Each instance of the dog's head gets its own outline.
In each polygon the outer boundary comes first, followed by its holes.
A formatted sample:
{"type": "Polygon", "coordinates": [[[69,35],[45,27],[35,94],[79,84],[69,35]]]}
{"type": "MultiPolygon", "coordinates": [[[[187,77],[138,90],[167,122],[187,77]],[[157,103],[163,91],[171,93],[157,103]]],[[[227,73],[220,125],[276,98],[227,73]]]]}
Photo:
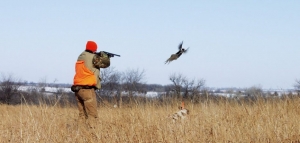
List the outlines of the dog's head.
{"type": "Polygon", "coordinates": [[[185,108],[179,111],[183,112],[181,113],[184,114],[185,116],[189,114],[189,110],[185,108]]]}
{"type": "Polygon", "coordinates": [[[181,106],[178,106],[179,111],[183,113],[184,114],[188,115],[189,114],[189,110],[184,107],[185,105],[183,101],[182,100],[181,106]]]}

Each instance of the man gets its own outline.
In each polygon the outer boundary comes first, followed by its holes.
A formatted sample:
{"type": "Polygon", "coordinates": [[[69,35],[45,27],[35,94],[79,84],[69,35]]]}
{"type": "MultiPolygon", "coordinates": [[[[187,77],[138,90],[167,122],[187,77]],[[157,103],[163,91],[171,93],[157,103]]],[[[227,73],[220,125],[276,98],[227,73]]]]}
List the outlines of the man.
{"type": "MultiPolygon", "coordinates": [[[[94,129],[97,122],[98,115],[97,112],[97,103],[95,90],[99,89],[101,88],[100,79],[100,68],[105,68],[109,66],[109,59],[106,55],[106,65],[103,65],[103,55],[101,58],[100,55],[96,54],[97,48],[97,44],[93,41],[87,41],[86,45],[86,49],[80,54],[75,65],[75,69],[76,73],[75,73],[73,86],[71,88],[74,93],[75,91],[75,94],[78,106],[79,112],[79,124],[83,125],[87,124],[89,128],[93,128],[94,129]]],[[[103,54],[102,51],[101,54],[103,54]]]]}

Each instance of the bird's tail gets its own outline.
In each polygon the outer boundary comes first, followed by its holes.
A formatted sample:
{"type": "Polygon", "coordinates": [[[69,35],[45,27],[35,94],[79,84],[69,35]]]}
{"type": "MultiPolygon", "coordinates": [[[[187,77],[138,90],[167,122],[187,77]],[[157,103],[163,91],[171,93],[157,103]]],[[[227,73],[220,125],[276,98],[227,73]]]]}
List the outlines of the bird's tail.
{"type": "Polygon", "coordinates": [[[169,63],[171,61],[169,59],[165,61],[165,64],[169,63]]]}

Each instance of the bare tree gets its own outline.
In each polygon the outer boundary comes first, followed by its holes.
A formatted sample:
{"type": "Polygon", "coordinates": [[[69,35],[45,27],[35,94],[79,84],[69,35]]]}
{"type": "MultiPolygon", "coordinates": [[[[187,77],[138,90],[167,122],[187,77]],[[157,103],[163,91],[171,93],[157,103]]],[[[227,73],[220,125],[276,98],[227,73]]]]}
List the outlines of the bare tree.
{"type": "Polygon", "coordinates": [[[176,73],[172,74],[169,78],[172,83],[173,83],[174,87],[173,91],[174,91],[177,97],[180,97],[182,91],[181,91],[184,84],[185,83],[187,82],[187,78],[181,74],[174,74],[176,73]]]}
{"type": "Polygon", "coordinates": [[[102,70],[101,69],[100,75],[101,73],[101,84],[102,88],[101,86],[102,92],[103,90],[106,95],[111,95],[115,93],[115,92],[119,90],[120,86],[121,78],[121,74],[117,71],[116,71],[114,67],[110,67],[102,70]]]}
{"type": "Polygon", "coordinates": [[[123,73],[123,89],[128,92],[130,96],[134,96],[132,95],[136,92],[142,93],[140,92],[146,92],[144,83],[145,84],[143,80],[144,80],[145,74],[144,70],[140,71],[139,69],[133,70],[135,69],[130,69],[123,73]]]}
{"type": "Polygon", "coordinates": [[[253,86],[245,90],[245,94],[248,96],[262,96],[263,95],[263,91],[261,86],[253,86]]]}
{"type": "Polygon", "coordinates": [[[145,74],[144,70],[134,69],[128,69],[127,71],[123,72],[122,77],[122,90],[124,90],[128,96],[130,98],[127,98],[130,106],[133,102],[134,101],[137,106],[138,104],[137,98],[133,98],[134,95],[137,95],[141,93],[146,93],[146,87],[144,81],[145,74]]]}
{"type": "Polygon", "coordinates": [[[294,86],[296,91],[297,91],[297,92],[299,96],[300,90],[300,79],[299,81],[297,78],[296,83],[294,86]]]}
{"type": "Polygon", "coordinates": [[[108,97],[112,97],[114,101],[114,103],[119,105],[120,106],[122,101],[121,94],[120,95],[121,87],[121,81],[122,77],[121,73],[114,69],[116,68],[113,67],[108,67],[108,68],[101,70],[100,75],[101,73],[101,88],[100,93],[101,95],[105,95],[108,97]]]}
{"type": "Polygon", "coordinates": [[[3,74],[2,73],[2,78],[0,84],[0,102],[2,102],[6,104],[9,104],[12,97],[14,95],[17,93],[19,88],[22,84],[21,80],[20,79],[16,79],[13,75],[14,74],[10,74],[7,76],[3,74]]]}
{"type": "Polygon", "coordinates": [[[38,90],[41,92],[45,92],[46,90],[47,84],[48,86],[47,81],[47,77],[44,77],[40,79],[38,83],[38,90]]]}
{"type": "Polygon", "coordinates": [[[169,79],[172,81],[174,89],[175,92],[177,97],[186,98],[193,98],[198,95],[199,95],[200,91],[200,90],[205,84],[205,80],[201,79],[197,80],[194,79],[190,80],[181,74],[175,74],[175,73],[171,75],[169,79]],[[183,92],[183,96],[182,94],[183,92]]]}
{"type": "Polygon", "coordinates": [[[205,83],[205,80],[201,79],[197,80],[194,79],[190,80],[184,80],[183,84],[184,83],[183,89],[184,91],[184,98],[189,98],[187,97],[191,98],[189,97],[193,98],[198,95],[199,95],[201,88],[204,87],[205,83]]]}

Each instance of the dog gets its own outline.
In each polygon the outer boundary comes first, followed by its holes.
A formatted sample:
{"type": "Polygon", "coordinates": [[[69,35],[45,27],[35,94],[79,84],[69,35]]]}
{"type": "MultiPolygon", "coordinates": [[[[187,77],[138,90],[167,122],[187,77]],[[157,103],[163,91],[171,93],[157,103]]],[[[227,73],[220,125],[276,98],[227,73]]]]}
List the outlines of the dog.
{"type": "Polygon", "coordinates": [[[180,110],[171,115],[172,121],[174,123],[176,123],[178,121],[184,121],[187,117],[189,114],[189,110],[185,108],[184,107],[184,102],[182,102],[181,106],[178,107],[179,109],[180,110]]]}

